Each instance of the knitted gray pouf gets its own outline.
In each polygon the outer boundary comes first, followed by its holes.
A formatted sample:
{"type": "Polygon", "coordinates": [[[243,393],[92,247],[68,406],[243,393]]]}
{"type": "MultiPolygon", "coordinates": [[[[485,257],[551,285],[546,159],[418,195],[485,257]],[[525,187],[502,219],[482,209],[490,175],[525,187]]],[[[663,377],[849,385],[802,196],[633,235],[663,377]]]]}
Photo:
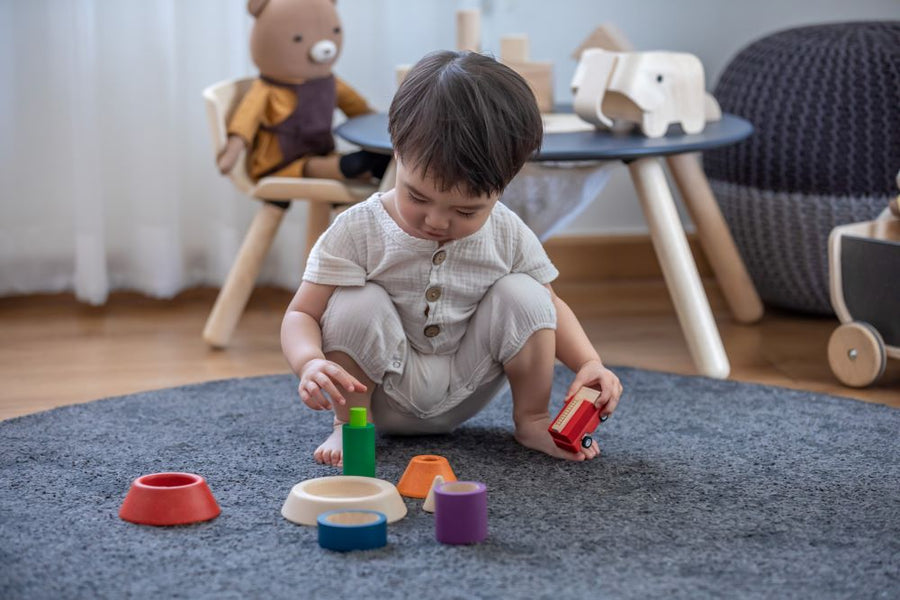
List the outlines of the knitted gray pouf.
{"type": "Polygon", "coordinates": [[[770,305],[816,313],[832,313],[829,297],[827,237],[836,225],[875,218],[897,192],[893,179],[900,168],[900,21],[827,24],[791,29],[765,37],[742,50],[725,69],[714,91],[723,111],[743,116],[754,124],[755,134],[740,144],[705,153],[704,164],[710,183],[762,299],[770,305]]]}

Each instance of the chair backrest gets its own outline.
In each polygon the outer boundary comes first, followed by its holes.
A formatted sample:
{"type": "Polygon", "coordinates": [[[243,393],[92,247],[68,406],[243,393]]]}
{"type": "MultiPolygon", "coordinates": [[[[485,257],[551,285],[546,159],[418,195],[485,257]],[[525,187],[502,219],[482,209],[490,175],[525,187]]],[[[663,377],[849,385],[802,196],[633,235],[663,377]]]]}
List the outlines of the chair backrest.
{"type": "MultiPolygon", "coordinates": [[[[204,89],[202,93],[205,103],[208,122],[213,142],[214,150],[216,157],[223,150],[227,142],[227,124],[233,112],[244,95],[250,87],[255,78],[249,77],[238,79],[226,80],[212,85],[204,89]]],[[[245,156],[241,156],[229,175],[236,187],[245,193],[250,194],[254,187],[254,183],[250,178],[246,170],[245,156]]]]}

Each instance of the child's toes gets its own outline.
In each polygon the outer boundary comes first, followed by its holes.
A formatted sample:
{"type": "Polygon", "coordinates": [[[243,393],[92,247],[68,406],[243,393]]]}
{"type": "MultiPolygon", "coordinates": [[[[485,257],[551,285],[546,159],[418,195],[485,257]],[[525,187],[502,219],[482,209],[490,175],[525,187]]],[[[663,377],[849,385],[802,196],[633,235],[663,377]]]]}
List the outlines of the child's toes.
{"type": "Polygon", "coordinates": [[[337,467],[342,466],[342,452],[337,450],[333,450],[331,454],[331,465],[337,467]]]}

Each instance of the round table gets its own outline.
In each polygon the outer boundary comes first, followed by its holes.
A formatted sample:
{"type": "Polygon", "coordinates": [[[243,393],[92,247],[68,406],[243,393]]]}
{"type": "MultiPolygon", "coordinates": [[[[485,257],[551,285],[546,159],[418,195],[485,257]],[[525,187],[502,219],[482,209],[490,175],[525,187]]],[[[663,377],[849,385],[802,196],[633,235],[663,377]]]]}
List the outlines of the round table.
{"type": "MultiPolygon", "coordinates": [[[[647,138],[636,132],[616,133],[605,131],[581,131],[545,134],[542,147],[534,160],[543,161],[614,160],[629,161],[645,157],[653,157],[703,151],[739,142],[752,134],[753,126],[743,118],[725,113],[721,120],[709,123],[703,131],[697,134],[674,133],[660,138],[647,138]]],[[[388,128],[387,114],[373,113],[353,118],[340,125],[335,131],[338,136],[371,152],[390,153],[392,149],[388,128]]]]}
{"type": "MultiPolygon", "coordinates": [[[[684,134],[675,126],[667,136],[649,139],[636,132],[613,132],[597,130],[545,133],[542,146],[534,161],[620,160],[627,164],[645,215],[653,244],[692,358],[700,373],[710,377],[727,378],[730,366],[691,252],[661,161],[667,163],[697,231],[700,242],[733,315],[741,323],[757,322],[763,314],[762,304],[727,227],[698,160],[698,152],[739,142],[752,134],[753,126],[747,121],[732,114],[723,114],[721,120],[708,123],[702,133],[684,134]]],[[[376,113],[349,119],[334,131],[340,137],[367,150],[385,153],[392,152],[387,115],[376,113]]],[[[392,186],[393,178],[389,173],[383,181],[392,186]]]]}

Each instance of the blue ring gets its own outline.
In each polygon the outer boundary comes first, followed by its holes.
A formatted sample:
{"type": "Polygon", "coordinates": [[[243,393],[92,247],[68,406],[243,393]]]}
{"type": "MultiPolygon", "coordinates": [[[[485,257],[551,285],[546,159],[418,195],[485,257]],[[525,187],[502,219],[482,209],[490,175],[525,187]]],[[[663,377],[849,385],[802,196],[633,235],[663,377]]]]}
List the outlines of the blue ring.
{"type": "Polygon", "coordinates": [[[325,549],[343,552],[355,550],[363,550],[379,548],[387,545],[387,522],[386,515],[378,511],[358,509],[342,509],[324,512],[317,517],[318,529],[318,541],[320,546],[325,549]],[[362,524],[346,524],[338,523],[328,520],[334,515],[360,513],[375,515],[375,520],[362,524]]]}

